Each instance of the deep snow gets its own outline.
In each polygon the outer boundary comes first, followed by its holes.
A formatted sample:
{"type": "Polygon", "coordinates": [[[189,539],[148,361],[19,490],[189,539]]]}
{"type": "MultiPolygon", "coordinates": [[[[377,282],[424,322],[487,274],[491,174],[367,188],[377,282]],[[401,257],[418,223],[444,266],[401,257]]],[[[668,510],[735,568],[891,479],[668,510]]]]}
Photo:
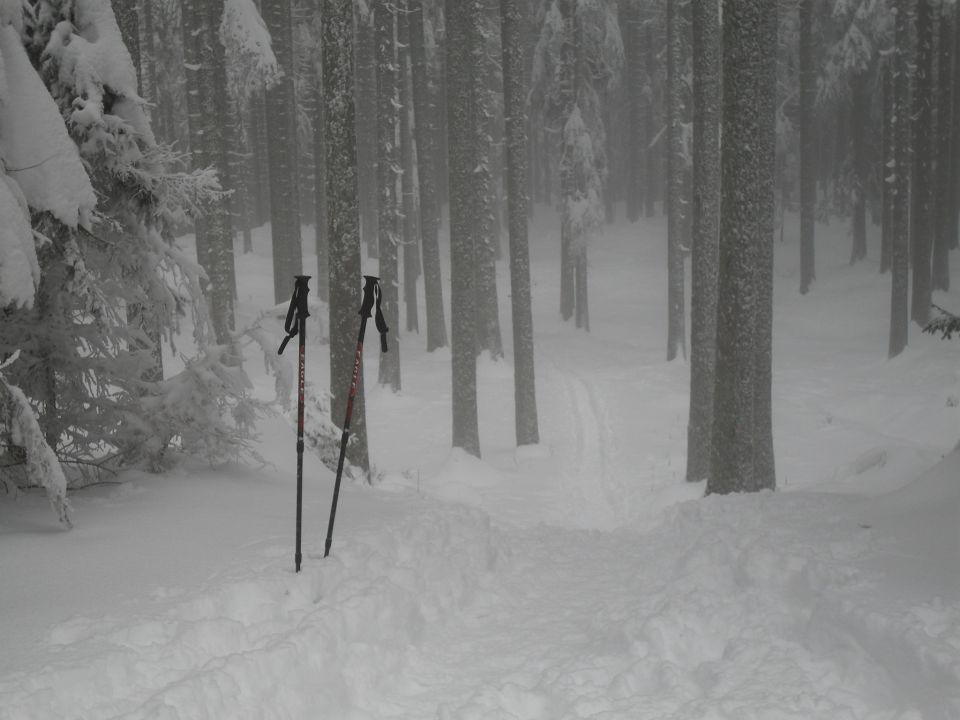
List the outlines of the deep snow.
{"type": "MultiPolygon", "coordinates": [[[[661,224],[617,225],[591,247],[591,334],[583,334],[557,320],[557,224],[545,210],[532,229],[540,446],[514,449],[510,361],[479,363],[482,461],[449,450],[449,352],[424,353],[421,338],[401,332],[404,392],[396,395],[375,386],[377,355],[366,357],[371,455],[383,479],[375,486],[348,484],[341,496],[332,556],[321,558],[333,478],[314,457],[306,457],[305,570],[293,574],[294,440],[289,418],[267,418],[258,447],[271,466],[209,468],[192,462],[160,477],[129,472],[119,485],[94,487],[72,494],[74,530],[63,532],[40,494],[0,502],[0,718],[435,718],[445,720],[560,718],[958,720],[960,701],[960,453],[949,454],[960,435],[960,347],[911,331],[910,348],[898,360],[885,360],[890,278],[879,276],[875,258],[850,268],[845,227],[820,227],[817,283],[809,296],[798,296],[796,233],[776,245],[774,430],[780,492],[701,499],[703,487],[684,483],[688,365],[666,362],[666,266],[661,224]]],[[[262,229],[251,256],[239,256],[243,317],[253,319],[270,303],[269,249],[262,229]]],[[[307,376],[321,386],[328,378],[326,347],[310,332],[307,376]]],[[[509,342],[508,276],[502,263],[499,276],[504,337],[509,342]]],[[[247,364],[264,398],[273,392],[252,352],[247,364]]],[[[956,292],[937,301],[960,310],[956,292]]]]}

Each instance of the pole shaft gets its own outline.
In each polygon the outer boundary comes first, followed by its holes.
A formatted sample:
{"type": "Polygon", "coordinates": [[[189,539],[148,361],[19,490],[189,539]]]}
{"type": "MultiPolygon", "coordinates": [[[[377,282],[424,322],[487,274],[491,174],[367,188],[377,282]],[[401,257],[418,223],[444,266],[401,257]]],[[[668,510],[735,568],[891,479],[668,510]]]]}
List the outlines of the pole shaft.
{"type": "Polygon", "coordinates": [[[362,353],[367,317],[362,315],[350,387],[348,397],[345,417],[341,439],[336,478],[326,539],[324,557],[328,556],[330,551],[340,488],[347,444],[349,437],[349,431],[354,401],[357,392],[362,361],[362,353]]]}
{"type": "Polygon", "coordinates": [[[296,511],[296,537],[295,560],[296,572],[300,571],[302,559],[301,545],[302,527],[303,469],[304,436],[305,372],[305,337],[306,317],[299,317],[299,350],[298,373],[298,412],[297,435],[297,488],[296,511]]]}

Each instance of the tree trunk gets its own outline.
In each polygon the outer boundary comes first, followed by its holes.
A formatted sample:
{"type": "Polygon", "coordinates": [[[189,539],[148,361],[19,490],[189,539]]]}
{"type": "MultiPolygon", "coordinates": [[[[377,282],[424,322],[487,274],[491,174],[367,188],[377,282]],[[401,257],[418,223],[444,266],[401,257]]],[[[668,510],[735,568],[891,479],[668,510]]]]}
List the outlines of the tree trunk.
{"type": "Polygon", "coordinates": [[[683,77],[683,19],[678,2],[667,2],[667,32],[668,156],[668,181],[669,185],[667,234],[668,250],[668,296],[667,300],[668,316],[667,361],[673,360],[679,355],[686,356],[683,239],[684,154],[683,147],[683,95],[685,84],[683,77]]]}
{"type": "Polygon", "coordinates": [[[714,1],[693,4],[693,94],[693,208],[690,408],[689,413],[686,480],[696,482],[709,477],[712,429],[716,336],[719,210],[720,202],[720,117],[722,52],[719,7],[714,1]]]}
{"type": "Polygon", "coordinates": [[[892,195],[891,260],[891,306],[889,348],[888,357],[892,358],[900,354],[907,344],[909,316],[909,256],[910,123],[910,73],[909,52],[911,33],[911,23],[908,8],[911,0],[898,0],[897,6],[894,49],[893,88],[893,112],[890,122],[895,160],[889,189],[892,195]]]}
{"type": "MultiPolygon", "coordinates": [[[[372,6],[376,43],[377,73],[377,124],[378,146],[377,164],[378,180],[378,220],[380,275],[382,291],[382,309],[387,325],[392,328],[399,328],[399,295],[398,254],[400,226],[398,190],[400,186],[399,121],[399,80],[397,56],[396,27],[397,10],[393,0],[377,0],[372,6]]],[[[401,389],[399,342],[390,352],[381,354],[378,381],[397,392],[401,389]]]]}
{"type": "Polygon", "coordinates": [[[428,352],[447,346],[443,293],[438,237],[440,216],[436,179],[436,135],[438,131],[434,121],[437,109],[432,106],[425,46],[423,0],[409,0],[412,71],[421,220],[420,225],[425,294],[428,352]]]}
{"type": "Polygon", "coordinates": [[[539,436],[536,397],[527,211],[526,178],[527,139],[526,94],[524,83],[525,70],[520,0],[501,0],[501,41],[503,73],[507,200],[508,204],[512,322],[513,328],[516,442],[518,446],[539,444],[539,436]]]}
{"type": "Polygon", "coordinates": [[[894,142],[895,114],[894,81],[895,71],[893,67],[894,61],[888,57],[882,61],[883,103],[883,115],[882,119],[883,133],[882,141],[883,149],[880,177],[882,197],[882,226],[880,272],[885,273],[891,269],[892,254],[893,212],[895,194],[893,190],[893,177],[896,173],[896,147],[894,142]]]}
{"type": "Polygon", "coordinates": [[[937,114],[936,189],[937,224],[934,239],[932,273],[932,289],[946,291],[950,288],[949,260],[951,215],[955,215],[957,207],[952,192],[953,122],[953,96],[956,80],[953,70],[954,38],[953,26],[956,14],[955,4],[944,5],[939,23],[939,52],[937,114]]]}
{"type": "Polygon", "coordinates": [[[648,20],[645,24],[645,40],[644,45],[646,76],[645,91],[643,95],[644,106],[641,112],[645,131],[644,158],[645,174],[644,195],[645,217],[652,218],[655,214],[655,203],[657,196],[657,189],[660,185],[660,178],[657,148],[654,144],[657,132],[655,127],[654,96],[654,75],[656,71],[656,49],[654,45],[653,23],[648,20]]]}
{"type": "Polygon", "coordinates": [[[716,375],[711,472],[707,486],[708,493],[754,491],[773,487],[774,477],[757,475],[755,453],[761,432],[755,415],[767,389],[758,387],[758,343],[767,344],[770,338],[760,336],[759,305],[768,295],[758,286],[762,278],[757,268],[767,261],[766,235],[773,225],[767,215],[770,203],[763,199],[772,189],[773,180],[765,136],[773,122],[769,64],[775,63],[774,42],[767,37],[775,27],[769,16],[777,7],[766,0],[723,0],[723,138],[718,295],[716,375]]]}
{"type": "Polygon", "coordinates": [[[406,325],[406,331],[419,333],[417,290],[417,281],[420,275],[420,250],[417,233],[419,211],[417,207],[414,168],[413,126],[412,119],[414,110],[412,97],[410,51],[410,12],[408,2],[404,0],[398,16],[398,45],[400,105],[400,142],[402,161],[402,235],[403,257],[403,289],[406,325]]]}
{"type": "Polygon", "coordinates": [[[757,299],[756,318],[756,336],[754,344],[755,382],[753,415],[754,435],[753,489],[774,489],[776,485],[772,424],[772,362],[774,233],[776,206],[775,196],[776,154],[776,81],[778,32],[777,5],[768,2],[763,8],[763,14],[760,40],[765,46],[762,51],[767,59],[757,73],[759,89],[761,121],[757,144],[761,190],[757,197],[759,234],[758,259],[756,274],[757,299]]]}
{"type": "Polygon", "coordinates": [[[867,191],[869,176],[868,137],[870,101],[869,86],[871,73],[864,71],[851,78],[851,121],[852,129],[851,136],[853,163],[852,234],[851,264],[867,257],[866,224],[867,191]]]}
{"type": "MultiPolygon", "coordinates": [[[[331,418],[338,426],[342,425],[351,381],[359,322],[358,316],[361,282],[361,267],[353,63],[353,0],[322,0],[322,59],[325,114],[325,135],[326,165],[329,181],[326,185],[328,218],[330,303],[329,308],[331,418]]],[[[366,430],[363,370],[361,365],[358,393],[354,401],[351,425],[352,442],[347,446],[347,456],[351,463],[369,473],[370,468],[366,430]]]]}
{"type": "Polygon", "coordinates": [[[939,8],[939,0],[918,0],[916,17],[917,51],[915,82],[915,91],[913,97],[913,137],[914,183],[911,189],[911,231],[912,277],[911,318],[922,327],[929,321],[932,297],[931,276],[931,255],[936,224],[935,171],[934,167],[936,127],[933,100],[934,91],[936,19],[939,8]]]}
{"type": "Polygon", "coordinates": [[[471,77],[478,30],[471,27],[479,0],[446,0],[446,52],[447,120],[450,209],[452,352],[452,445],[478,457],[480,453],[477,413],[475,256],[478,228],[483,205],[482,195],[478,195],[474,170],[476,166],[475,143],[474,139],[478,123],[482,122],[474,108],[474,84],[471,77]]]}
{"type": "Polygon", "coordinates": [[[316,72],[313,85],[314,104],[313,115],[314,204],[315,247],[317,256],[317,271],[316,294],[321,301],[329,302],[329,252],[327,230],[328,229],[326,151],[325,145],[326,137],[322,62],[312,62],[316,72]]]}
{"type": "Polygon", "coordinates": [[[270,211],[274,283],[274,301],[279,304],[290,299],[295,277],[303,272],[302,265],[297,157],[296,115],[291,0],[263,0],[263,18],[273,40],[272,45],[282,77],[266,91],[266,123],[270,189],[270,211]]]}
{"type": "Polygon", "coordinates": [[[800,131],[800,293],[806,294],[815,278],[816,179],[817,175],[819,134],[816,125],[815,103],[816,99],[816,76],[817,60],[814,47],[814,29],[816,0],[799,0],[799,76],[800,86],[799,115],[800,131]]]}
{"type": "Polygon", "coordinates": [[[362,239],[369,257],[376,258],[379,252],[378,206],[377,99],[376,44],[371,8],[372,2],[356,3],[356,21],[355,74],[358,148],[357,152],[359,165],[358,169],[362,239]]]}

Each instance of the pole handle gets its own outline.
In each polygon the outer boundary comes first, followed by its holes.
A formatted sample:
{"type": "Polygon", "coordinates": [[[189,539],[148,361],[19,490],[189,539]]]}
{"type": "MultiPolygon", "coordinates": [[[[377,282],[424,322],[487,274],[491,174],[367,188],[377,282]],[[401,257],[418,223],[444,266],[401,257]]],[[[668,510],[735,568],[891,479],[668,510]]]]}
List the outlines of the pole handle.
{"type": "Polygon", "coordinates": [[[381,353],[389,352],[386,336],[389,329],[385,321],[381,308],[382,298],[382,290],[379,277],[364,275],[364,281],[363,298],[359,314],[364,318],[370,318],[375,308],[375,323],[380,336],[381,353]]]}
{"type": "Polygon", "coordinates": [[[289,341],[299,333],[300,321],[309,317],[308,302],[308,295],[309,291],[308,282],[312,276],[298,275],[295,278],[295,285],[285,320],[284,331],[286,335],[279,348],[278,355],[282,354],[289,341]]]}

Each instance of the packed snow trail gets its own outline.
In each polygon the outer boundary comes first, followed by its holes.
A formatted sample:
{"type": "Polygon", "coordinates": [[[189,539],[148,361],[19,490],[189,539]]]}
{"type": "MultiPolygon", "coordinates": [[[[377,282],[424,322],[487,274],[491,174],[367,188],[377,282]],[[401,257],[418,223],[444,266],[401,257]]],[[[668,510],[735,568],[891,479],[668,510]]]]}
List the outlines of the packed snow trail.
{"type": "MultiPolygon", "coordinates": [[[[766,494],[752,498],[715,498],[682,506],[658,531],[644,533],[627,530],[601,532],[540,528],[507,535],[511,561],[479,600],[446,624],[430,625],[398,675],[379,697],[365,697],[361,705],[372,717],[471,720],[486,718],[600,719],[629,718],[742,720],[752,718],[860,719],[955,718],[960,710],[960,668],[943,657],[940,667],[931,662],[918,674],[930,673],[936,692],[904,681],[903,672],[916,658],[868,647],[848,627],[855,612],[870,617],[872,610],[864,601],[870,581],[852,563],[875,547],[869,531],[854,522],[847,502],[831,496],[787,496],[766,494]],[[918,693],[903,707],[903,694],[918,693]]],[[[866,633],[876,646],[884,642],[884,634],[877,629],[866,633]]],[[[932,652],[938,643],[927,637],[923,652],[932,652]]],[[[903,640],[894,633],[887,639],[896,644],[903,640]]]]}

